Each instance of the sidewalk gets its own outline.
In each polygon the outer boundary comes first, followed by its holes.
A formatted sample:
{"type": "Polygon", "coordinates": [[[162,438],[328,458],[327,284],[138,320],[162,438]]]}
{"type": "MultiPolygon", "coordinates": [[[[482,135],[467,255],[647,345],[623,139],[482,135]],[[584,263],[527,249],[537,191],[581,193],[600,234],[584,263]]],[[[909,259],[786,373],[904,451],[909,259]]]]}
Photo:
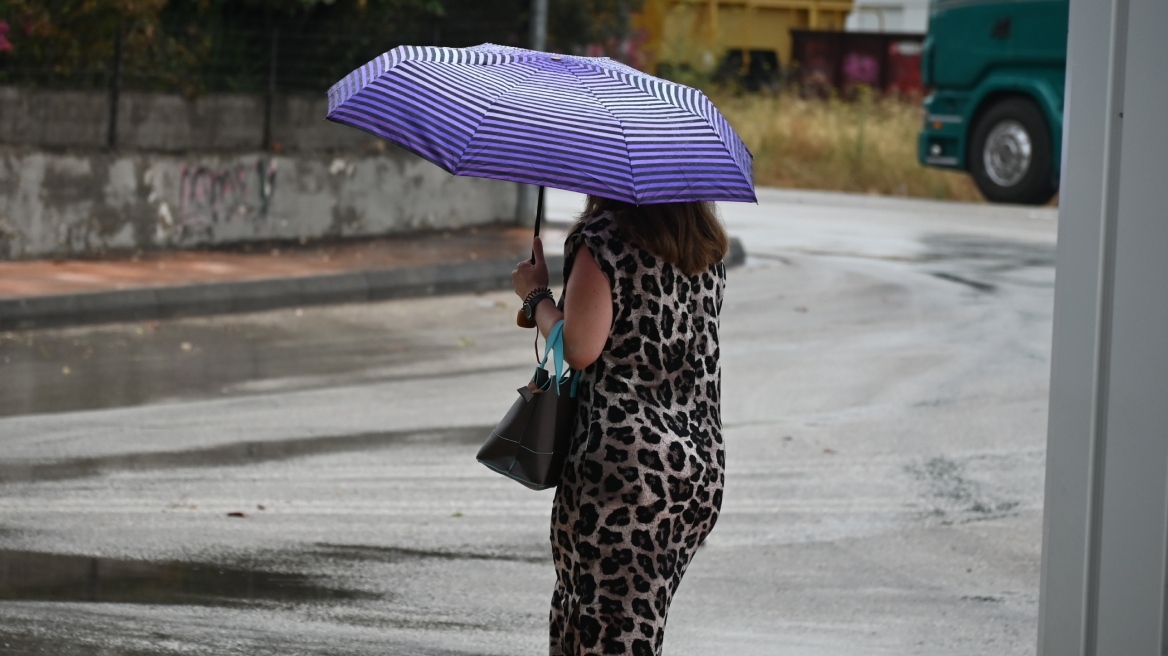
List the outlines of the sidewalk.
{"type": "MultiPolygon", "coordinates": [[[[161,251],[132,258],[0,262],[0,330],[242,312],[318,304],[373,301],[414,296],[509,289],[511,272],[517,262],[530,254],[531,228],[493,226],[411,235],[316,244],[253,247],[249,253],[242,245],[226,250],[161,251]]],[[[561,254],[567,223],[546,225],[542,232],[547,252],[561,254]]],[[[547,258],[553,281],[560,279],[562,255],[547,258]]],[[[737,239],[727,262],[735,265],[745,259],[737,239]]]]}
{"type": "MultiPolygon", "coordinates": [[[[129,258],[0,262],[0,329],[26,328],[252,311],[313,304],[370,301],[402,297],[500,289],[510,285],[510,272],[530,250],[531,228],[489,227],[317,244],[267,246],[247,252],[242,245],[226,250],[163,251],[129,258]]],[[[564,227],[545,227],[545,241],[562,243],[564,227]]],[[[562,257],[549,262],[549,269],[557,276],[562,266],[562,257]]]]}

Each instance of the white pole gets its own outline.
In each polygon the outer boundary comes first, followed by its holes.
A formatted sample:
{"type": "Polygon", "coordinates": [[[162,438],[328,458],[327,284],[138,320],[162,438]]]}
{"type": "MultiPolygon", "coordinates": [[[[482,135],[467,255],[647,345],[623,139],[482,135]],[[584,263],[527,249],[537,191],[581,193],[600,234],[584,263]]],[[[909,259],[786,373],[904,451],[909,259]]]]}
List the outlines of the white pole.
{"type": "Polygon", "coordinates": [[[532,0],[531,5],[531,16],[530,47],[534,50],[546,50],[546,44],[548,13],[548,0],[532,0]]]}
{"type": "MultiPolygon", "coordinates": [[[[548,10],[548,0],[531,0],[531,11],[530,48],[534,50],[546,50],[548,10]]],[[[518,186],[518,199],[516,211],[516,218],[519,225],[531,226],[535,224],[535,214],[538,191],[536,186],[522,184],[518,186]]]]}
{"type": "Polygon", "coordinates": [[[1162,172],[1168,169],[1168,133],[1161,119],[1168,111],[1168,88],[1162,82],[1168,46],[1161,29],[1168,21],[1168,4],[1161,0],[1070,0],[1064,166],[1061,178],[1047,463],[1038,650],[1039,656],[1159,656],[1168,652],[1166,581],[1168,571],[1168,406],[1164,402],[1168,371],[1168,223],[1163,219],[1168,196],[1162,172]]]}

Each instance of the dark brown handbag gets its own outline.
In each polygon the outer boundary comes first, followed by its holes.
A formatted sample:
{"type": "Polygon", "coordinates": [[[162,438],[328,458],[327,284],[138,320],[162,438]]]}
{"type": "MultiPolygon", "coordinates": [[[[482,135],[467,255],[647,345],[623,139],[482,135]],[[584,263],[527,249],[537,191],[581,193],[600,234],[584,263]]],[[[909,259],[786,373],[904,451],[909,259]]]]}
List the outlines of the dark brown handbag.
{"type": "Polygon", "coordinates": [[[562,325],[561,319],[549,334],[544,356],[530,382],[518,390],[519,397],[478,452],[477,459],[486,466],[532,489],[539,490],[555,487],[559,482],[575,426],[577,403],[576,395],[579,373],[570,369],[564,375],[562,325]],[[545,368],[549,353],[553,353],[554,379],[545,368]]]}

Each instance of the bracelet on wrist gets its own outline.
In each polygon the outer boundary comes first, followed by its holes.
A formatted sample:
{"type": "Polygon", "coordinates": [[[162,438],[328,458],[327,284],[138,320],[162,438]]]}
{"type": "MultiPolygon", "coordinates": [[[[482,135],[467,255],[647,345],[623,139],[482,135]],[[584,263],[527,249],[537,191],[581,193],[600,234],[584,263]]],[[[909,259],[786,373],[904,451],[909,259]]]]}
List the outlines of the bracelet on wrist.
{"type": "Polygon", "coordinates": [[[533,291],[525,300],[522,307],[523,314],[529,322],[535,321],[535,314],[537,306],[544,300],[554,300],[552,292],[546,288],[540,288],[533,291]]]}
{"type": "Polygon", "coordinates": [[[538,287],[529,292],[529,293],[524,299],[524,303],[528,303],[538,295],[538,294],[543,293],[551,294],[551,290],[546,287],[538,287]]]}

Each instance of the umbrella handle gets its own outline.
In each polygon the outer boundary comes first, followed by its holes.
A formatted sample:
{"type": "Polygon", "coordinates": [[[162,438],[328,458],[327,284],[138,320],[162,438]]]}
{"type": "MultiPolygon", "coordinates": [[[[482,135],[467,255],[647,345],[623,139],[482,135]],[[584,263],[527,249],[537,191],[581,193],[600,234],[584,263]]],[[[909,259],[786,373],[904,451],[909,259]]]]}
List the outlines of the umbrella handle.
{"type": "MultiPolygon", "coordinates": [[[[544,215],[544,201],[545,187],[541,185],[539,188],[538,195],[535,221],[534,232],[534,237],[539,237],[541,223],[544,215]]],[[[535,261],[534,252],[532,253],[531,261],[534,265],[535,261]]]]}
{"type": "MultiPolygon", "coordinates": [[[[534,236],[538,238],[544,211],[544,201],[545,187],[541,185],[539,189],[537,203],[534,236]]],[[[528,328],[532,328],[536,327],[536,323],[528,320],[521,308],[518,312],[516,322],[519,327],[528,328]]],[[[532,251],[531,260],[531,264],[535,263],[534,251],[532,251]]]]}

